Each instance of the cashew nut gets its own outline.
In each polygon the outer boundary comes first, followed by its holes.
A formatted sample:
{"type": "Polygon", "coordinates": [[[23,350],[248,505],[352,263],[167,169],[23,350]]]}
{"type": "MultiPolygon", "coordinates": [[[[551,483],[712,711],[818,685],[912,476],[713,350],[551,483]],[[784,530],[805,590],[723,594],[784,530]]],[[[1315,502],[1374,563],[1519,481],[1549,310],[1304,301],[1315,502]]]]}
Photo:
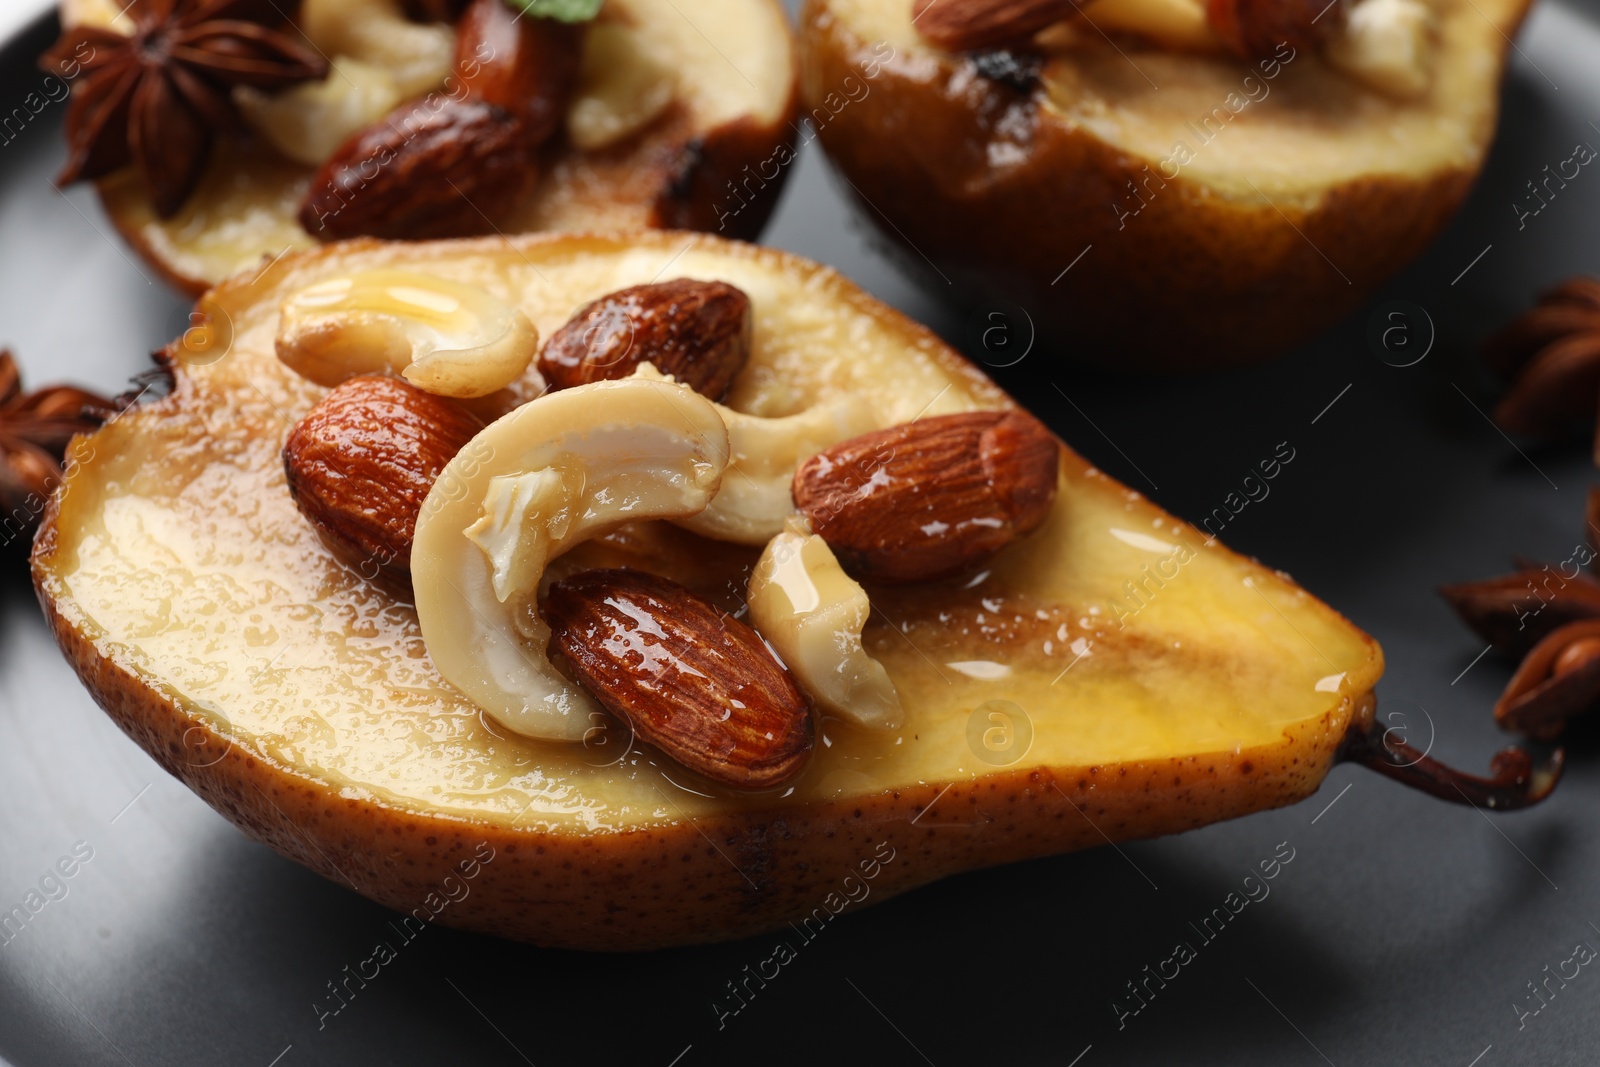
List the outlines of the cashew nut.
{"type": "Polygon", "coordinates": [[[677,91],[670,71],[649,54],[643,34],[636,28],[613,22],[597,22],[590,27],[585,39],[579,86],[567,114],[567,132],[572,143],[584,152],[605,147],[638,132],[656,120],[671,103],[677,91]]]}
{"type": "Polygon", "coordinates": [[[440,88],[451,72],[456,36],[454,28],[440,23],[417,23],[406,17],[399,0],[304,0],[296,24],[319,53],[329,58],[331,71],[321,82],[302,84],[272,95],[246,86],[234,89],[233,98],[246,120],[286,157],[313,166],[323,163],[348,137],[382,119],[399,101],[440,88]]]}
{"type": "MultiPolygon", "coordinates": [[[[754,545],[765,544],[783,530],[785,520],[795,512],[790,490],[794,473],[801,462],[836,443],[880,428],[880,421],[869,403],[855,394],[846,394],[823,402],[792,416],[765,419],[718,404],[712,404],[727,426],[731,450],[722,487],[705,511],[673,522],[711,539],[754,545]]],[[[632,376],[636,379],[673,381],[650,363],[642,363],[632,376]]]]}
{"type": "Polygon", "coordinates": [[[1204,51],[1217,49],[1219,42],[1209,27],[1204,3],[1199,0],[1093,0],[1082,7],[1083,15],[1094,25],[1111,32],[1135,33],[1151,39],[1168,48],[1204,51]]]}
{"type": "Polygon", "coordinates": [[[273,95],[244,85],[235,89],[234,99],[245,119],[281,152],[293,160],[315,167],[330,156],[350,136],[384,117],[403,97],[402,90],[386,67],[341,55],[332,61],[334,69],[323,81],[297,85],[273,95]]]}
{"type": "Polygon", "coordinates": [[[317,383],[330,387],[358,374],[399,373],[412,384],[428,392],[459,398],[482,397],[505,387],[524,373],[537,350],[537,331],[522,313],[481,288],[421,273],[382,269],[327,280],[293,294],[282,305],[276,343],[277,356],[288,366],[317,383]]]}
{"type": "MultiPolygon", "coordinates": [[[[455,29],[442,23],[417,23],[406,17],[401,0],[303,0],[296,26],[323,55],[335,57],[348,57],[387,70],[402,98],[419,95],[439,86],[450,72],[455,44],[455,29]]],[[[336,69],[329,79],[340,78],[336,69]]]]}
{"type": "Polygon", "coordinates": [[[703,508],[718,490],[728,446],[727,429],[711,403],[686,388],[663,382],[630,379],[600,382],[548,394],[517,409],[488,426],[442,471],[424,503],[415,528],[411,562],[415,606],[426,646],[438,671],[497,721],[518,734],[552,740],[580,741],[599,706],[549,666],[545,652],[550,632],[536,610],[539,587],[547,562],[583,541],[636,521],[687,516],[703,508]]]}
{"type": "Polygon", "coordinates": [[[805,692],[825,710],[867,728],[890,730],[900,727],[904,715],[899,696],[885,668],[865,650],[861,633],[871,611],[868,595],[860,585],[844,573],[825,540],[811,533],[804,519],[796,516],[771,540],[759,560],[748,584],[748,602],[754,627],[772,645],[805,692]]]}
{"type": "Polygon", "coordinates": [[[1327,59],[1331,65],[1382,92],[1401,98],[1416,97],[1426,90],[1430,81],[1435,19],[1430,7],[1421,0],[1361,0],[1350,9],[1343,24],[1327,44],[1327,59]]]}

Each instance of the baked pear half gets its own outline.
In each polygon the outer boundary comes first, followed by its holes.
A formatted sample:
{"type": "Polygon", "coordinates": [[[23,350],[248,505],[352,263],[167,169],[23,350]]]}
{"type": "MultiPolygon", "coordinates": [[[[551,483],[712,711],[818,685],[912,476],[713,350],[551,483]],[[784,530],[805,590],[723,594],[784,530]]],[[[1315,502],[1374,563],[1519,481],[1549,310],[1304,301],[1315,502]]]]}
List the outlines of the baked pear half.
{"type": "Polygon", "coordinates": [[[1242,365],[1274,356],[1336,322],[1432,241],[1468,194],[1494,135],[1506,53],[1529,0],[1367,0],[1253,5],[1233,0],[1101,0],[1090,3],[925,2],[906,0],[807,0],[801,17],[802,93],[819,139],[876,226],[934,292],[1017,306],[1071,358],[1117,368],[1183,371],[1242,365]],[[987,15],[1023,17],[1013,29],[948,24],[987,15]],[[1268,21],[1243,43],[1224,31],[1249,16],[1268,21]],[[970,50],[930,40],[975,41],[970,50]]]}
{"type": "Polygon", "coordinates": [[[66,123],[70,157],[60,181],[94,179],[107,213],[124,238],[170,283],[194,296],[227,276],[290,251],[357,236],[420,239],[542,231],[679,228],[750,238],[761,232],[789,168],[798,98],[797,67],[789,22],[776,0],[710,0],[686,6],[665,0],[580,0],[523,10],[509,0],[316,0],[280,5],[264,0],[183,0],[137,8],[110,0],[62,0],[63,37],[40,64],[73,86],[75,110],[66,123]],[[571,23],[540,15],[551,10],[590,16],[571,23]],[[144,84],[123,72],[143,64],[144,84]]]}
{"type": "MultiPolygon", "coordinates": [[[[805,919],[849,877],[872,879],[874,901],[971,868],[1183,830],[1304,799],[1351,752],[1404,778],[1423,756],[1373,739],[1379,645],[1286,576],[1236,554],[1089,465],[938,339],[829,269],[779,251],[689,234],[648,230],[634,235],[543,235],[427,243],[352,242],[289,256],[204,295],[205,334],[164,350],[174,388],[84,438],[35,543],[32,574],[53,633],[89,690],[130,737],[250,836],[337,882],[405,913],[437,899],[441,880],[473,856],[471,893],[432,913],[448,924],[551,946],[622,951],[741,937],[805,919]],[[517,386],[461,401],[414,385],[454,389],[500,358],[477,357],[464,375],[418,358],[390,375],[347,364],[301,316],[387,284],[430,306],[476,289],[545,341],[517,386]],[[913,463],[923,472],[912,495],[938,501],[979,452],[1000,493],[1018,528],[1000,538],[1001,520],[925,521],[866,535],[879,486],[913,463]],[[628,342],[662,361],[573,385],[559,366],[564,346],[639,294],[669,294],[680,327],[693,311],[704,331],[653,334],[639,318],[628,342]],[[385,535],[407,498],[393,458],[438,450],[416,517],[407,575],[381,574],[395,554],[349,555],[350,542],[385,535]],[[702,353],[716,336],[747,339],[737,375],[709,387],[671,348],[691,335],[702,353]],[[816,487],[871,453],[858,492],[826,505],[816,487]],[[942,537],[966,521],[962,556],[942,537]]],[[[1525,761],[1503,775],[1532,798],[1552,783],[1525,761]]]]}

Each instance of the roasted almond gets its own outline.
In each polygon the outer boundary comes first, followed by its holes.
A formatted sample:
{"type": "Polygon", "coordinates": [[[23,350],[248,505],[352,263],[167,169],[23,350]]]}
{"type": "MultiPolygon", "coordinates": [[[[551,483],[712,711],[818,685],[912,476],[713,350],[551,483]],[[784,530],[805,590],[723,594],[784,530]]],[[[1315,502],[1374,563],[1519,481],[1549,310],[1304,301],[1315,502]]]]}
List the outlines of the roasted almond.
{"type": "Polygon", "coordinates": [[[524,135],[534,142],[543,142],[559,129],[579,80],[585,25],[529,15],[502,0],[474,0],[457,23],[456,67],[466,88],[467,98],[501,108],[524,124],[524,135]]]}
{"type": "Polygon", "coordinates": [[[621,289],[584,305],[548,339],[539,357],[539,369],[553,390],[604,380],[629,377],[645,361],[711,399],[721,399],[747,361],[751,342],[752,318],[750,301],[742,290],[720,281],[676,280],[621,289]]]}
{"type": "Polygon", "coordinates": [[[395,239],[422,239],[489,234],[533,186],[537,178],[537,145],[529,142],[520,123],[496,106],[479,101],[448,100],[436,108],[424,103],[410,103],[346,141],[317,171],[298,215],[302,227],[315,238],[326,241],[361,236],[395,239]]]}
{"type": "Polygon", "coordinates": [[[481,430],[483,423],[456,401],[431,394],[393,377],[357,377],[340,384],[293,427],[282,450],[288,486],[296,505],[340,559],[393,591],[410,592],[410,552],[415,524],[423,503],[440,471],[481,430]]]}
{"type": "Polygon", "coordinates": [[[541,611],[552,632],[548,657],[646,741],[689,769],[723,785],[748,789],[769,788],[789,780],[801,770],[812,747],[812,726],[805,700],[790,675],[753,630],[689,590],[665,578],[633,570],[593,570],[553,584],[541,611]]]}
{"type": "Polygon", "coordinates": [[[1278,50],[1286,47],[1292,50],[1287,59],[1297,52],[1315,50],[1329,36],[1342,18],[1339,0],[1206,0],[1207,21],[1214,32],[1235,53],[1248,60],[1272,56],[1278,50]]]}
{"type": "Polygon", "coordinates": [[[582,28],[547,18],[526,17],[501,0],[475,0],[459,20],[450,94],[435,93],[402,103],[382,119],[349,138],[316,170],[298,215],[304,230],[323,241],[364,235],[404,240],[492,233],[533,188],[538,176],[538,149],[559,127],[578,80],[582,28]]]}
{"type": "Polygon", "coordinates": [[[1024,411],[988,411],[928,418],[853,438],[813,456],[798,468],[793,483],[793,501],[850,574],[867,582],[893,583],[929,581],[960,573],[1038,527],[1048,514],[1058,484],[1059,445],[1047,429],[1024,411]]]}
{"type": "Polygon", "coordinates": [[[923,38],[940,47],[952,51],[968,51],[989,49],[1025,41],[1040,30],[1073,15],[1076,10],[1072,0],[915,0],[913,7],[913,24],[923,38]]]}

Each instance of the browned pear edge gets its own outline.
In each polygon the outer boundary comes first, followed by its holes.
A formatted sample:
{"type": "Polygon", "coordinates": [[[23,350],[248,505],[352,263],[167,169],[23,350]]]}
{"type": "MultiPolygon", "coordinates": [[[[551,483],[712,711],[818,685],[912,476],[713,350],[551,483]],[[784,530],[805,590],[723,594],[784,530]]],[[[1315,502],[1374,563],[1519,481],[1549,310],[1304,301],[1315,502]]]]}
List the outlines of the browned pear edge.
{"type": "MultiPolygon", "coordinates": [[[[887,220],[886,240],[901,243],[903,264],[948,299],[951,292],[1021,305],[1040,329],[1068,341],[1072,358],[1124,370],[1197,371],[1251,364],[1280,354],[1358,309],[1377,286],[1421,253],[1449,221],[1474,184],[1480,168],[1445,168],[1418,182],[1366,177],[1331,185],[1313,205],[1233,198],[1183,174],[1166,181],[1124,226],[1111,207],[1148,179],[1158,161],[1136,157],[1043,110],[1031,133],[1030,158],[996,170],[984,152],[1000,116],[1018,99],[1016,91],[989,78],[958,76],[965,59],[926,45],[912,61],[884,60],[873,43],[856,36],[830,0],[806,0],[799,18],[804,105],[820,110],[829,93],[872,70],[871,93],[820,122],[816,136],[866,205],[864,217],[887,220]],[[1089,245],[1085,267],[1063,278],[1064,270],[1089,245]],[[915,131],[916,151],[907,150],[907,131],[915,131]],[[1302,236],[1284,235],[1286,219],[1302,236]]],[[[1501,69],[1511,39],[1533,0],[1525,0],[1500,44],[1501,69]]]]}
{"type": "MultiPolygon", "coordinates": [[[[52,496],[33,549],[32,573],[45,616],[66,657],[102,709],[151,756],[252,838],[338,883],[401,912],[449,925],[554,947],[622,952],[740,938],[892,896],[954,873],[1121,840],[1159,836],[1298,801],[1318,790],[1351,721],[1370,722],[1375,710],[1371,691],[1348,695],[1320,718],[1285,727],[1281,741],[1234,751],[1104,766],[1032,767],[805,806],[775,806],[630,830],[562,832],[404,809],[375,799],[341,796],[339,787],[252,750],[246,740],[228,736],[113,659],[106,649],[69,624],[57,606],[58,499],[52,496]],[[482,860],[486,843],[494,857],[475,872],[465,897],[442,905],[442,880],[469,856],[482,860]]],[[[518,247],[652,244],[676,253],[686,239],[730,257],[775,259],[795,274],[820,281],[840,303],[870,314],[910,345],[932,354],[947,373],[1017,406],[930,331],[881,304],[828,268],[779,251],[659,230],[633,235],[524,235],[511,242],[518,247]]],[[[147,417],[184,406],[191,395],[184,368],[169,349],[163,356],[175,375],[174,393],[131,417],[147,417]]],[[[285,257],[284,270],[352,248],[370,251],[380,243],[365,241],[285,257]]],[[[504,252],[502,239],[449,243],[504,252]]],[[[1062,462],[1082,470],[1088,464],[1063,443],[1062,462]]],[[[251,286],[237,278],[219,287],[218,294],[251,286]]],[[[1368,637],[1372,659],[1381,664],[1381,649],[1368,637]]]]}
{"type": "MultiPolygon", "coordinates": [[[[784,104],[771,123],[763,123],[746,114],[684,140],[670,156],[656,143],[639,153],[638,167],[655,173],[649,185],[657,190],[645,220],[652,227],[701,231],[739,240],[756,240],[774,212],[794,163],[779,167],[775,178],[761,178],[763,195],[735,201],[741,208],[723,214],[745,172],[773,159],[785,148],[791,161],[798,155],[797,132],[800,99],[799,52],[787,14],[784,23],[790,34],[790,51],[795,75],[784,104]]],[[[124,241],[168,284],[185,295],[197,298],[215,283],[185,273],[147,237],[145,229],[153,214],[143,190],[123,172],[94,183],[103,209],[124,241]]],[[[263,261],[270,260],[272,253],[264,250],[263,261]]],[[[564,139],[556,150],[567,151],[564,139]]]]}

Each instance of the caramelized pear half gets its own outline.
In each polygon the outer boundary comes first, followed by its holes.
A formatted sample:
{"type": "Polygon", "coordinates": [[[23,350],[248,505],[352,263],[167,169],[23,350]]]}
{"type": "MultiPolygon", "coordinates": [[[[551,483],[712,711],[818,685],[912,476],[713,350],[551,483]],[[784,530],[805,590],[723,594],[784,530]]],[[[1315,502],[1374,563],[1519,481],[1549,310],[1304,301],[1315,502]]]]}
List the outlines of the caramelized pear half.
{"type": "MultiPolygon", "coordinates": [[[[1383,656],[1374,640],[1284,576],[1227,550],[1061,447],[1058,495],[1043,526],[975,572],[938,584],[876,589],[861,644],[889,674],[904,710],[893,728],[870,729],[818,712],[814,757],[785,789],[743,793],[709,784],[601,718],[587,743],[532,742],[501,730],[435,672],[412,609],[337,560],[289,498],[280,453],[289,429],[326,393],[273,355],[279,308],[290,293],[343,274],[379,268],[424,270],[481,286],[520,309],[546,337],[590,299],[662,276],[724,280],[750,295],[755,320],[750,358],[726,400],[737,411],[781,417],[848,395],[867,396],[892,424],[931,414],[1014,407],[1012,401],[937,338],[826,268],[781,252],[677,232],[623,236],[540,236],[426,244],[348,244],[295,255],[210,291],[199,306],[219,328],[214,349],[168,347],[176,387],[168,397],[134,409],[86,440],[36,543],[32,573],[58,643],[98,701],[134,740],[250,836],[368,897],[409,913],[484,841],[495,856],[439,921],[548,945],[621,951],[745,936],[806,916],[864,862],[877,862],[873,901],[959,871],[1115,841],[1162,835],[1297,801],[1316,791],[1348,729],[1369,723],[1383,656]]],[[[709,541],[675,526],[649,522],[579,546],[550,565],[547,581],[596,567],[640,567],[680,582],[735,613],[761,548],[709,541]]]]}
{"type": "Polygon", "coordinates": [[[905,251],[904,262],[948,300],[951,282],[969,301],[1002,300],[1020,307],[1076,359],[1125,369],[1204,370],[1271,358],[1342,318],[1433,240],[1469,192],[1494,133],[1506,53],[1531,0],[1430,0],[1436,25],[1423,89],[1414,96],[1390,96],[1332,67],[1321,54],[1289,48],[1259,63],[1184,50],[1131,36],[1104,37],[1086,23],[1051,28],[1017,53],[953,54],[928,45],[912,24],[910,0],[807,0],[801,19],[802,92],[824,148],[867,206],[861,212],[905,251]]]}

